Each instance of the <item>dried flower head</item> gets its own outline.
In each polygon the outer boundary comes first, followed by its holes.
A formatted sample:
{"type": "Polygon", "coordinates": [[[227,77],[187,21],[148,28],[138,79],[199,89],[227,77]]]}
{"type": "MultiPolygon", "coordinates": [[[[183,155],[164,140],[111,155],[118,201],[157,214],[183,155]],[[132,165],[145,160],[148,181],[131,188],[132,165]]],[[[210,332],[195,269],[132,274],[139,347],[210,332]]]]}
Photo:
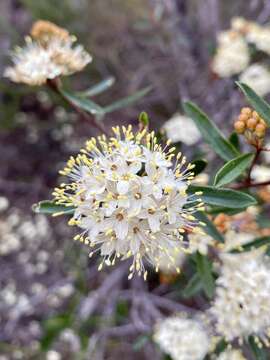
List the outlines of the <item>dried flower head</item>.
{"type": "Polygon", "coordinates": [[[72,183],[63,184],[53,192],[56,203],[75,208],[75,212],[69,224],[78,226],[84,230],[74,238],[85,243],[96,250],[90,252],[90,256],[100,250],[103,260],[98,269],[102,269],[103,264],[113,265],[117,258],[125,259],[133,256],[133,262],[130,268],[130,279],[136,271],[146,277],[147,273],[144,267],[143,258],[148,259],[158,270],[160,259],[166,254],[171,265],[175,267],[175,258],[170,254],[188,250],[188,244],[183,237],[184,231],[195,232],[200,232],[199,223],[192,214],[196,211],[203,210],[203,205],[197,195],[187,195],[187,188],[193,176],[192,172],[193,164],[183,168],[187,160],[179,154],[175,157],[174,148],[169,148],[170,141],[164,148],[158,144],[154,132],[147,133],[146,129],[134,134],[131,126],[123,127],[121,132],[119,127],[113,128],[115,136],[109,139],[104,135],[99,137],[97,142],[94,137],[86,143],[86,147],[75,159],[71,157],[61,174],[70,176],[72,183]]]}
{"type": "Polygon", "coordinates": [[[269,345],[268,339],[270,327],[270,299],[269,295],[270,287],[270,271],[269,262],[261,255],[254,257],[248,257],[244,261],[241,254],[237,260],[237,255],[233,255],[237,261],[232,262],[231,258],[225,259],[221,270],[221,274],[217,281],[216,295],[212,306],[209,313],[216,319],[216,331],[228,341],[232,341],[237,338],[241,341],[250,335],[256,335],[263,342],[267,345],[269,345]]]}
{"type": "Polygon", "coordinates": [[[33,24],[31,29],[30,32],[31,37],[36,40],[44,44],[47,44],[52,38],[56,38],[60,39],[64,41],[70,41],[71,37],[69,33],[66,29],[60,27],[49,21],[42,20],[38,20],[33,24]]]}
{"type": "Polygon", "coordinates": [[[171,356],[173,360],[202,360],[208,352],[211,346],[208,332],[202,321],[187,318],[175,315],[167,318],[158,323],[155,328],[153,337],[155,342],[159,345],[162,350],[171,356]]]}
{"type": "Polygon", "coordinates": [[[48,22],[36,22],[31,31],[35,40],[30,37],[26,37],[26,45],[22,48],[16,48],[13,54],[12,58],[14,65],[5,69],[4,76],[9,78],[13,81],[19,83],[24,83],[30,85],[42,85],[48,80],[61,76],[68,75],[80,71],[92,60],[91,56],[87,53],[81,45],[74,45],[75,38],[69,35],[66,30],[59,28],[55,25],[48,22]]]}
{"type": "Polygon", "coordinates": [[[260,116],[257,112],[252,110],[251,108],[246,107],[242,108],[241,112],[234,124],[235,131],[239,134],[244,135],[248,143],[256,147],[261,147],[264,139],[267,127],[266,122],[260,116]]]}

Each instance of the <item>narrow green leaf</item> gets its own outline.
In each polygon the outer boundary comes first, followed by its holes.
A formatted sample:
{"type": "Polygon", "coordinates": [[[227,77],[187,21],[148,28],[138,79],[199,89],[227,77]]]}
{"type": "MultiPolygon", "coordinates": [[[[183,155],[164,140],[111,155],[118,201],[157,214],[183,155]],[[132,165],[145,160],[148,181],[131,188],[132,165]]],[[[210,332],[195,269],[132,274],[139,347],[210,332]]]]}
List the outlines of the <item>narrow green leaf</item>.
{"type": "Polygon", "coordinates": [[[213,215],[217,215],[221,213],[222,213],[232,216],[230,215],[235,215],[240,213],[244,211],[245,211],[246,208],[231,208],[215,206],[210,207],[212,208],[207,209],[207,214],[213,215]]]}
{"type": "Polygon", "coordinates": [[[259,114],[266,122],[270,127],[270,106],[263,98],[256,94],[256,92],[249,87],[249,86],[245,84],[240,82],[236,82],[236,83],[242,91],[250,104],[259,114]]]}
{"type": "Polygon", "coordinates": [[[196,261],[198,274],[201,279],[203,286],[203,288],[208,298],[210,299],[212,298],[214,294],[215,284],[214,278],[212,272],[212,265],[208,258],[207,257],[202,255],[198,252],[196,254],[196,261]]]}
{"type": "Polygon", "coordinates": [[[254,154],[250,153],[247,153],[239,156],[231,160],[224,165],[217,173],[214,180],[214,186],[220,187],[231,182],[240,176],[251,164],[254,157],[254,154]]]}
{"type": "Polygon", "coordinates": [[[270,236],[263,236],[261,237],[255,238],[255,239],[241,246],[241,248],[234,249],[229,252],[233,253],[239,253],[248,251],[261,247],[265,245],[269,245],[270,243],[270,236]]]}
{"type": "Polygon", "coordinates": [[[195,273],[189,281],[188,283],[182,292],[183,297],[188,298],[192,297],[193,296],[203,289],[203,285],[201,279],[201,278],[198,273],[195,273]]]}
{"type": "Polygon", "coordinates": [[[199,211],[197,212],[196,212],[195,216],[198,220],[203,222],[205,225],[203,228],[204,231],[210,236],[214,239],[220,242],[224,242],[224,239],[222,235],[217,229],[213,223],[208,217],[206,214],[200,211],[199,211]]]}
{"type": "Polygon", "coordinates": [[[188,193],[202,192],[202,195],[199,196],[205,204],[234,209],[243,208],[256,204],[257,202],[252,196],[243,192],[238,191],[229,189],[220,188],[216,188],[212,186],[203,186],[191,185],[188,189],[188,193]]]}
{"type": "Polygon", "coordinates": [[[251,336],[248,338],[248,342],[254,356],[256,360],[265,360],[269,359],[267,354],[264,348],[259,347],[255,340],[253,336],[251,336]]]}
{"type": "Polygon", "coordinates": [[[68,101],[72,103],[79,108],[94,115],[100,115],[104,114],[104,109],[94,102],[92,100],[86,99],[71,93],[65,90],[61,89],[60,90],[60,91],[64,98],[68,101]]]}
{"type": "Polygon", "coordinates": [[[104,112],[105,113],[109,113],[120,109],[128,106],[132,104],[143,97],[151,91],[152,87],[148,86],[150,87],[148,87],[137,92],[132,95],[121,99],[103,108],[104,112]]]}
{"type": "Polygon", "coordinates": [[[203,159],[198,159],[193,161],[190,163],[195,165],[194,169],[192,169],[192,173],[193,172],[195,176],[201,173],[205,169],[207,165],[207,161],[203,159]]]}
{"type": "Polygon", "coordinates": [[[53,202],[48,200],[44,200],[37,203],[32,206],[32,210],[36,213],[51,214],[61,213],[66,214],[73,214],[75,209],[72,207],[68,207],[61,205],[56,204],[53,202]]]}
{"type": "Polygon", "coordinates": [[[217,127],[207,116],[204,112],[199,109],[196,105],[191,102],[187,102],[183,105],[185,113],[192,118],[204,139],[213,149],[221,158],[227,161],[232,159],[236,157],[239,153],[237,149],[224,137],[217,127]]]}
{"type": "Polygon", "coordinates": [[[108,77],[99,83],[93,86],[86,90],[78,92],[76,92],[76,95],[80,97],[90,97],[95,96],[105,91],[112,86],[115,82],[115,78],[113,77],[108,77]]]}
{"type": "Polygon", "coordinates": [[[232,132],[230,136],[229,135],[229,140],[232,145],[239,151],[240,150],[240,146],[239,137],[237,133],[236,132],[232,132]]]}

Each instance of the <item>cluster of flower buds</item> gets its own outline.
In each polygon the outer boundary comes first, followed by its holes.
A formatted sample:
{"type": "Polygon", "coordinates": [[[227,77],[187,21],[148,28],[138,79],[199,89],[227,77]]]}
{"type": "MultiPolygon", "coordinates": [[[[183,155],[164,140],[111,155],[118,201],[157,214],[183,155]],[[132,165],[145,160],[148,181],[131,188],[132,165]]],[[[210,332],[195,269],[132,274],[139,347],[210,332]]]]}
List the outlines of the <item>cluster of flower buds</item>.
{"type": "Polygon", "coordinates": [[[244,135],[248,143],[252,145],[257,147],[261,147],[266,133],[267,126],[264,120],[260,116],[257,112],[248,107],[244,107],[246,108],[242,108],[241,112],[234,124],[235,131],[239,134],[244,135]]]}

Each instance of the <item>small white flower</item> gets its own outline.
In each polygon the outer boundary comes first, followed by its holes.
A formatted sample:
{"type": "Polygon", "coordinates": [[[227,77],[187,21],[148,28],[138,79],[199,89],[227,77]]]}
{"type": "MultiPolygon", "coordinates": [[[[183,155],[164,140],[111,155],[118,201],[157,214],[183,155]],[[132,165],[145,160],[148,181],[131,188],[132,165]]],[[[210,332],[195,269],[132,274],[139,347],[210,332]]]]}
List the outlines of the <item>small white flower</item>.
{"type": "Polygon", "coordinates": [[[261,64],[257,63],[251,65],[242,73],[240,77],[240,81],[245,83],[251,87],[258,95],[263,96],[270,92],[270,72],[267,67],[261,64]]]}
{"type": "Polygon", "coordinates": [[[194,123],[192,119],[178,113],[177,113],[163,125],[163,129],[164,129],[168,138],[172,140],[172,143],[182,142],[188,145],[192,145],[196,143],[200,140],[201,136],[199,131],[194,123]]]}
{"type": "Polygon", "coordinates": [[[199,234],[190,234],[189,237],[189,250],[193,253],[197,252],[197,251],[203,255],[206,255],[208,252],[208,247],[212,245],[213,245],[214,241],[211,237],[205,234],[197,233],[199,234]]]}
{"type": "Polygon", "coordinates": [[[160,347],[163,351],[171,356],[173,360],[203,360],[210,349],[210,338],[207,330],[199,320],[191,319],[178,316],[171,316],[159,322],[155,327],[153,336],[154,340],[160,347]]]}
{"type": "Polygon", "coordinates": [[[132,277],[135,271],[146,276],[143,259],[146,259],[158,269],[159,260],[167,255],[168,263],[179,270],[172,253],[185,252],[188,245],[183,236],[184,231],[198,231],[199,223],[192,214],[197,210],[202,210],[202,204],[196,195],[189,196],[186,191],[189,184],[193,177],[191,171],[193,166],[189,165],[183,170],[186,160],[177,154],[176,162],[172,168],[173,149],[167,149],[169,142],[164,149],[156,143],[155,133],[148,134],[144,131],[134,134],[130,126],[123,129],[124,140],[121,136],[120,128],[113,128],[116,137],[107,140],[105,136],[101,136],[98,149],[95,138],[88,141],[86,147],[76,159],[72,158],[68,161],[67,166],[61,173],[70,177],[72,182],[68,184],[64,184],[53,192],[57,203],[75,207],[74,215],[69,224],[78,226],[84,231],[75,237],[96,250],[90,252],[91,257],[95,251],[100,250],[103,258],[102,264],[113,265],[118,257],[124,259],[133,256],[133,261],[129,277],[132,277]]]}
{"type": "Polygon", "coordinates": [[[218,356],[217,360],[246,360],[246,358],[245,358],[240,350],[229,349],[224,351],[218,356]]]}

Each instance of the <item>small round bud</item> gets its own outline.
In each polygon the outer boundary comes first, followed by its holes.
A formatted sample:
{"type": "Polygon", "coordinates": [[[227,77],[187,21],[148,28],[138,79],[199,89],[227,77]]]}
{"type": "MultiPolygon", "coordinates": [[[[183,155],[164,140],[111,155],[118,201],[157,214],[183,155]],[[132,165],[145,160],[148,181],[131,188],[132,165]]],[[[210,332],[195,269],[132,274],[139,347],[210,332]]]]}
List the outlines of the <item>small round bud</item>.
{"type": "Polygon", "coordinates": [[[267,127],[266,123],[264,119],[260,118],[260,119],[259,123],[265,126],[266,127],[267,127]]]}
{"type": "Polygon", "coordinates": [[[235,131],[239,134],[243,134],[245,130],[245,126],[246,127],[244,122],[242,121],[236,121],[234,125],[235,131]]]}
{"type": "Polygon", "coordinates": [[[254,118],[250,118],[249,120],[248,118],[247,124],[247,128],[250,130],[254,130],[258,122],[258,120],[254,118]]]}
{"type": "Polygon", "coordinates": [[[241,109],[241,114],[245,114],[249,116],[251,116],[252,112],[251,108],[247,107],[245,107],[241,109]]]}
{"type": "Polygon", "coordinates": [[[252,117],[257,120],[260,120],[260,118],[259,114],[255,111],[252,112],[252,117]]]}
{"type": "Polygon", "coordinates": [[[256,137],[257,135],[260,139],[261,138],[265,136],[266,127],[263,124],[259,123],[256,127],[255,131],[256,137]]]}
{"type": "Polygon", "coordinates": [[[242,114],[242,113],[238,116],[238,120],[241,121],[245,122],[249,119],[249,115],[247,114],[242,114]]]}

